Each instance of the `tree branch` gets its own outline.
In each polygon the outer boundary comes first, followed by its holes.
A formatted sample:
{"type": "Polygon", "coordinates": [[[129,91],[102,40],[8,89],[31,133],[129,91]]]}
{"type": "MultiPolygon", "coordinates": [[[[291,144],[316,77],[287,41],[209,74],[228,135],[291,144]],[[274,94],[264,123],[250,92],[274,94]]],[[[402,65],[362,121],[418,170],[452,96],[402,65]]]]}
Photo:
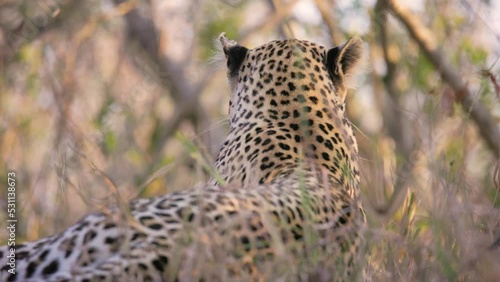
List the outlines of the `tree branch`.
{"type": "MultiPolygon", "coordinates": [[[[196,81],[189,80],[186,76],[186,66],[176,62],[166,54],[162,53],[160,49],[159,31],[150,17],[143,17],[136,8],[125,15],[129,35],[137,40],[139,44],[146,52],[153,62],[158,64],[159,73],[158,73],[176,104],[176,109],[172,119],[164,126],[159,130],[160,134],[151,148],[154,156],[153,164],[161,157],[160,153],[166,141],[177,128],[181,121],[187,117],[199,117],[204,115],[198,101],[198,97],[213,73],[209,72],[202,78],[196,81]]],[[[125,0],[114,0],[114,4],[120,4],[125,0]]]]}
{"type": "Polygon", "coordinates": [[[373,208],[376,212],[387,217],[391,217],[402,205],[407,194],[409,184],[413,171],[415,160],[411,158],[412,154],[418,146],[415,136],[410,127],[410,121],[402,111],[400,102],[402,95],[402,90],[396,85],[397,64],[393,56],[390,55],[390,49],[387,25],[387,16],[384,12],[384,5],[382,1],[378,1],[375,7],[375,21],[378,25],[374,25],[383,52],[383,56],[387,67],[387,71],[383,81],[385,90],[384,95],[384,105],[381,109],[384,121],[387,125],[387,133],[394,141],[396,145],[396,153],[402,161],[397,163],[396,178],[393,187],[393,193],[383,206],[381,205],[373,208]]]}
{"type": "Polygon", "coordinates": [[[443,53],[439,49],[431,31],[421,24],[417,17],[407,10],[402,7],[393,0],[386,0],[388,9],[392,12],[399,21],[401,21],[409,32],[412,38],[416,41],[427,57],[437,70],[442,78],[456,93],[457,100],[462,106],[465,111],[469,113],[472,119],[478,127],[481,135],[498,159],[500,156],[500,130],[485,106],[478,100],[473,95],[467,85],[467,82],[455,71],[443,53]]]}

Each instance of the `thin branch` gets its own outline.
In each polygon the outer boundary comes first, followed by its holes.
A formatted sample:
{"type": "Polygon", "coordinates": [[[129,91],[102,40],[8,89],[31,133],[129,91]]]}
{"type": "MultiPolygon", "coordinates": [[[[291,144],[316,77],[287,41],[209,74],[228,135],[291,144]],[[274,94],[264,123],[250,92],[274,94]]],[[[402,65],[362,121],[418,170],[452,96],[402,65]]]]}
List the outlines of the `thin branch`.
{"type": "MultiPolygon", "coordinates": [[[[277,24],[276,28],[278,32],[279,38],[284,39],[289,38],[284,28],[286,24],[286,26],[289,30],[290,32],[289,26],[287,24],[287,18],[283,17],[281,21],[277,24]]],[[[277,4],[276,2],[278,1],[272,0],[268,0],[267,3],[271,10],[272,10],[273,14],[279,14],[279,12],[283,9],[282,4],[283,3],[277,4]]]]}
{"type": "Polygon", "coordinates": [[[497,158],[500,158],[500,130],[498,124],[494,121],[487,108],[478,100],[474,97],[469,88],[466,81],[457,73],[448,60],[446,55],[439,50],[435,39],[431,31],[424,26],[414,14],[400,6],[395,0],[386,0],[387,7],[395,16],[398,20],[402,22],[413,38],[439,73],[442,79],[455,91],[457,100],[462,106],[465,111],[470,113],[471,118],[476,124],[482,137],[486,142],[497,158]]]}

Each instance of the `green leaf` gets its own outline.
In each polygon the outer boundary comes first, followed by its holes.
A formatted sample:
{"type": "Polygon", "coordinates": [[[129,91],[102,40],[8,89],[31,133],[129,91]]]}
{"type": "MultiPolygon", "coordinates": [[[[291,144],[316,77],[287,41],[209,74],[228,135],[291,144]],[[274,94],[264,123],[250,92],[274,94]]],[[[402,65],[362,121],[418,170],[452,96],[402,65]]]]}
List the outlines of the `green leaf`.
{"type": "Polygon", "coordinates": [[[483,65],[487,62],[486,61],[488,54],[484,48],[478,47],[474,46],[474,45],[470,39],[471,38],[464,38],[462,42],[462,48],[463,52],[467,55],[473,64],[479,65],[483,65]]]}
{"type": "Polygon", "coordinates": [[[422,52],[419,52],[419,54],[417,60],[416,66],[412,67],[412,68],[415,72],[415,79],[418,87],[422,89],[427,89],[428,87],[428,82],[430,77],[434,75],[434,68],[432,64],[431,63],[422,52]]]}
{"type": "Polygon", "coordinates": [[[110,132],[106,132],[104,135],[104,149],[107,154],[114,152],[116,150],[117,140],[117,139],[114,133],[110,132]]]}

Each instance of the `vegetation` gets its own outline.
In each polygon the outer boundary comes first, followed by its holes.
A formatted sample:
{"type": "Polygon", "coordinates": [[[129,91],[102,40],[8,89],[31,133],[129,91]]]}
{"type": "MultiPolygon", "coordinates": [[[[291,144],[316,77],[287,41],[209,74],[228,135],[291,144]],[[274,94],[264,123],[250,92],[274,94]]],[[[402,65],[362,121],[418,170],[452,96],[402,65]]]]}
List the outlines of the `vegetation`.
{"type": "MultiPolygon", "coordinates": [[[[359,86],[347,96],[347,109],[350,120],[356,127],[361,159],[363,200],[369,224],[366,233],[366,266],[363,276],[374,281],[496,281],[500,274],[500,51],[500,25],[493,20],[500,10],[498,2],[483,0],[447,1],[413,1],[413,5],[384,1],[261,0],[177,1],[73,1],[51,0],[33,2],[8,0],[0,3],[0,159],[0,187],[7,187],[7,173],[15,170],[17,177],[17,242],[34,240],[61,231],[87,213],[124,200],[188,189],[216,174],[210,166],[227,132],[228,88],[224,73],[210,64],[213,38],[223,31],[242,44],[253,47],[277,38],[295,37],[334,46],[357,34],[365,40],[367,54],[364,74],[353,80],[359,86]]],[[[0,190],[0,221],[6,222],[7,188],[0,190]]],[[[8,235],[6,228],[0,228],[0,243],[5,243],[8,235]]]]}

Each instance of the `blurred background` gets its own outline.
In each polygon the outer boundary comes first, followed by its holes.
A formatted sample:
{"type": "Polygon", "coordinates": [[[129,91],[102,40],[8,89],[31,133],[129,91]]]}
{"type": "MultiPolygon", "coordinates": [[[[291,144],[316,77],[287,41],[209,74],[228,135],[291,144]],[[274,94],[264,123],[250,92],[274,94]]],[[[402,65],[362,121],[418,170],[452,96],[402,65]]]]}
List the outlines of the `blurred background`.
{"type": "MultiPolygon", "coordinates": [[[[223,31],[246,47],[253,48],[275,39],[296,38],[314,41],[329,47],[339,45],[353,35],[360,35],[365,42],[366,56],[364,66],[347,98],[348,117],[353,122],[360,149],[363,197],[368,215],[367,275],[377,281],[496,281],[500,274],[500,173],[499,169],[500,137],[500,2],[491,0],[440,1],[436,0],[396,1],[357,0],[190,0],[141,1],[1,0],[0,5],[0,203],[0,220],[6,221],[7,172],[16,172],[18,242],[35,239],[61,231],[85,214],[124,199],[147,197],[190,188],[208,179],[204,167],[210,166],[228,131],[227,115],[229,92],[224,70],[210,64],[214,54],[213,39],[223,31]]],[[[1,228],[0,243],[6,243],[7,229],[1,228]]]]}

